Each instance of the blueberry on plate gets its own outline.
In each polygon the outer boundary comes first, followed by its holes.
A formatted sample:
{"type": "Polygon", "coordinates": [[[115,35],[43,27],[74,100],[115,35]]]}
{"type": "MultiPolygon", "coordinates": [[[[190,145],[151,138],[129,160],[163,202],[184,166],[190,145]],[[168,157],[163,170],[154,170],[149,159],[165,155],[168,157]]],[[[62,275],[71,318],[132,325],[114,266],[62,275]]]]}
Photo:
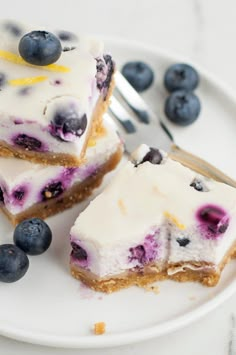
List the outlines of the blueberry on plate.
{"type": "Polygon", "coordinates": [[[171,94],[167,99],[165,103],[165,111],[166,115],[170,121],[179,125],[184,126],[189,125],[195,121],[199,115],[201,108],[200,102],[197,96],[191,92],[183,90],[178,90],[171,94]]]}
{"type": "Polygon", "coordinates": [[[166,72],[164,78],[164,84],[166,88],[169,92],[171,92],[182,89],[190,91],[194,90],[198,85],[199,81],[199,76],[196,70],[191,66],[187,64],[181,63],[177,64],[175,64],[169,67],[166,72]]]}
{"type": "Polygon", "coordinates": [[[143,62],[139,61],[131,61],[133,62],[129,62],[124,65],[121,71],[124,76],[133,87],[139,92],[141,92],[145,90],[150,87],[153,82],[154,78],[154,74],[150,66],[143,62]]]}
{"type": "Polygon", "coordinates": [[[49,32],[45,31],[33,31],[26,34],[20,40],[18,49],[20,54],[25,61],[29,63],[34,65],[43,66],[51,64],[57,61],[61,54],[62,48],[60,40],[53,34],[49,32]]]}
{"type": "Polygon", "coordinates": [[[27,219],[18,224],[15,229],[13,237],[15,244],[26,253],[30,255],[37,255],[41,254],[46,251],[49,247],[51,243],[52,239],[52,233],[48,225],[42,220],[38,218],[30,218],[32,219],[27,219]]]}
{"type": "Polygon", "coordinates": [[[29,265],[29,260],[26,254],[21,249],[16,246],[12,244],[2,244],[4,245],[0,245],[0,280],[1,282],[10,283],[17,281],[24,276],[28,269],[29,265]]]}

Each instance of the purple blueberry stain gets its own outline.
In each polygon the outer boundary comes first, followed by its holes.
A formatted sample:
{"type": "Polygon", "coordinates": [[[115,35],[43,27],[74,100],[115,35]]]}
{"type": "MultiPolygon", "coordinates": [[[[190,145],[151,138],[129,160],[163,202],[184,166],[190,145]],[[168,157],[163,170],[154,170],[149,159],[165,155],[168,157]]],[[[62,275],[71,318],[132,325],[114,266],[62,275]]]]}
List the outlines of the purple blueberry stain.
{"type": "Polygon", "coordinates": [[[140,264],[144,265],[155,260],[157,256],[158,250],[158,244],[156,239],[156,235],[150,235],[146,236],[143,243],[129,249],[129,262],[136,261],[140,264]]]}
{"type": "Polygon", "coordinates": [[[49,183],[42,189],[40,195],[41,193],[41,200],[44,201],[48,200],[52,198],[55,198],[61,195],[64,191],[64,187],[61,181],[55,181],[49,183]]]}
{"type": "Polygon", "coordinates": [[[23,197],[24,197],[25,191],[22,189],[14,191],[13,196],[16,200],[21,201],[22,201],[23,197]]]}
{"type": "Polygon", "coordinates": [[[22,119],[14,119],[14,124],[16,125],[20,125],[24,123],[22,119]]]}
{"type": "Polygon", "coordinates": [[[100,90],[104,90],[104,98],[106,98],[107,91],[110,85],[111,80],[114,70],[114,63],[111,56],[107,54],[102,57],[98,58],[96,58],[97,64],[96,63],[97,74],[96,72],[97,88],[100,90]]]}
{"type": "Polygon", "coordinates": [[[27,184],[16,187],[12,193],[11,192],[11,197],[10,199],[12,200],[12,204],[22,206],[24,203],[27,196],[28,191],[29,189],[27,185],[25,185],[27,184]]]}
{"type": "Polygon", "coordinates": [[[50,81],[50,84],[53,86],[58,86],[62,85],[62,80],[60,79],[56,79],[52,81],[50,81]]]}
{"type": "Polygon", "coordinates": [[[229,216],[225,210],[219,206],[211,204],[209,204],[200,208],[197,212],[196,217],[199,223],[199,227],[201,231],[205,238],[210,239],[216,239],[226,231],[229,225],[229,220],[230,220],[229,216]]]}
{"type": "Polygon", "coordinates": [[[0,186],[0,203],[4,203],[4,197],[2,188],[0,186]]]}
{"type": "Polygon", "coordinates": [[[75,177],[79,169],[80,168],[74,167],[69,167],[71,168],[67,168],[63,169],[62,174],[61,173],[60,178],[63,182],[64,187],[69,187],[71,185],[72,181],[75,177]]]}
{"type": "Polygon", "coordinates": [[[21,133],[23,134],[18,134],[12,138],[13,143],[18,146],[25,149],[25,150],[32,151],[47,151],[47,150],[45,146],[41,141],[34,137],[21,133]]]}
{"type": "Polygon", "coordinates": [[[89,260],[88,255],[85,249],[79,244],[78,245],[78,240],[77,242],[71,241],[71,245],[72,249],[71,255],[72,261],[76,261],[81,267],[87,268],[89,263],[89,260]]]}
{"type": "Polygon", "coordinates": [[[98,165],[96,164],[93,164],[89,165],[83,168],[78,168],[78,176],[81,180],[85,180],[87,178],[91,176],[95,176],[97,173],[98,169],[98,165]]]}

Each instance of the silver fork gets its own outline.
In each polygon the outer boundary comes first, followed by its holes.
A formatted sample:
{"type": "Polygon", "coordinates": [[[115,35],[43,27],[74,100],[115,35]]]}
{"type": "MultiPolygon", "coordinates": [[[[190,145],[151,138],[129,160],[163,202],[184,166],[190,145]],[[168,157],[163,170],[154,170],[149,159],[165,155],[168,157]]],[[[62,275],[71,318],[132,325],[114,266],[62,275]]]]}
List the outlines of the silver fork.
{"type": "Polygon", "coordinates": [[[133,88],[118,70],[115,74],[116,87],[113,95],[111,99],[109,110],[119,123],[121,127],[120,133],[124,140],[125,144],[125,149],[128,154],[132,153],[141,143],[145,143],[151,147],[162,149],[166,151],[171,158],[194,170],[198,173],[235,187],[236,187],[236,181],[226,175],[221,171],[209,163],[202,159],[182,149],[176,144],[172,135],[164,124],[156,115],[137,92],[133,88]]]}

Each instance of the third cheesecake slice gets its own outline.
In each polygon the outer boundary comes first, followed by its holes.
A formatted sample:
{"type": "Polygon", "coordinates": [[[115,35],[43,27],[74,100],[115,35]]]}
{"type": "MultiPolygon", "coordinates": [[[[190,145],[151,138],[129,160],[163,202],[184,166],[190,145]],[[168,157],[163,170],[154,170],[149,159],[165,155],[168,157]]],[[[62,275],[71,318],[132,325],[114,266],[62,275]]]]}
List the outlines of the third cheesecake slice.
{"type": "Polygon", "coordinates": [[[213,286],[217,284],[224,266],[231,257],[235,256],[236,246],[236,190],[230,186],[199,176],[193,171],[170,159],[162,152],[143,145],[135,152],[133,157],[134,161],[126,164],[116,176],[112,182],[89,206],[77,219],[71,230],[71,271],[73,276],[81,280],[92,288],[99,291],[110,292],[135,284],[141,286],[163,278],[170,278],[179,281],[198,281],[207,286],[213,286]]]}

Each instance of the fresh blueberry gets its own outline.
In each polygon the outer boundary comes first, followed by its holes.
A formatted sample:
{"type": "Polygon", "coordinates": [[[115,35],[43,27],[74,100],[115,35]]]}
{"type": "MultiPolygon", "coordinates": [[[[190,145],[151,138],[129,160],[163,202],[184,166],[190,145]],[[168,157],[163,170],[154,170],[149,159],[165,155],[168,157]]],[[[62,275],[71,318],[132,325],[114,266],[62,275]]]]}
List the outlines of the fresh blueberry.
{"type": "Polygon", "coordinates": [[[208,192],[209,190],[206,186],[200,179],[196,178],[191,182],[190,186],[194,188],[196,190],[200,192],[208,192]]]}
{"type": "Polygon", "coordinates": [[[150,87],[153,82],[154,78],[154,74],[150,66],[143,62],[139,61],[132,61],[134,62],[129,62],[124,65],[122,69],[122,73],[124,76],[135,89],[139,92],[141,92],[145,90],[150,87]]]}
{"type": "Polygon", "coordinates": [[[171,94],[167,99],[165,103],[165,111],[166,115],[170,121],[179,125],[184,126],[189,125],[195,121],[199,115],[201,107],[200,102],[197,96],[191,92],[188,92],[184,90],[179,90],[171,94]]]}
{"type": "Polygon", "coordinates": [[[15,24],[11,22],[6,22],[4,28],[5,26],[5,30],[9,31],[11,34],[18,37],[19,36],[22,34],[22,29],[21,31],[20,27],[15,24]]]}
{"type": "Polygon", "coordinates": [[[87,253],[82,247],[77,244],[73,242],[71,244],[73,250],[72,251],[72,256],[78,260],[80,261],[84,261],[88,259],[87,253]]]}
{"type": "Polygon", "coordinates": [[[41,254],[46,251],[49,247],[51,243],[52,239],[52,233],[48,225],[42,220],[38,218],[30,218],[32,219],[27,219],[18,224],[15,229],[13,237],[15,244],[26,253],[30,255],[37,255],[41,254]]]}
{"type": "Polygon", "coordinates": [[[4,202],[4,198],[2,188],[0,188],[0,202],[4,202]]]}
{"type": "Polygon", "coordinates": [[[42,143],[37,139],[24,134],[20,134],[14,138],[14,142],[15,144],[24,148],[30,151],[38,151],[41,149],[42,143]]]}
{"type": "Polygon", "coordinates": [[[166,88],[169,92],[174,92],[174,91],[183,89],[184,90],[191,91],[195,89],[198,85],[199,81],[199,76],[196,70],[191,66],[187,64],[179,63],[181,64],[175,64],[169,67],[166,72],[164,78],[164,84],[166,88]]]}
{"type": "Polygon", "coordinates": [[[84,133],[87,126],[87,118],[86,114],[83,114],[83,115],[79,117],[78,113],[72,110],[67,110],[69,111],[57,111],[53,119],[52,126],[52,134],[61,138],[62,140],[69,141],[71,140],[71,134],[75,136],[79,137],[84,133]]]}
{"type": "Polygon", "coordinates": [[[21,38],[18,49],[20,54],[25,61],[29,63],[34,65],[43,66],[51,64],[57,61],[60,56],[62,51],[62,47],[59,39],[53,34],[49,32],[43,31],[33,31],[28,33],[21,38]]]}
{"type": "Polygon", "coordinates": [[[41,194],[43,198],[43,200],[46,200],[57,197],[58,196],[63,193],[64,189],[61,182],[59,181],[60,182],[55,182],[47,185],[41,192],[41,194]]]}
{"type": "Polygon", "coordinates": [[[11,283],[17,281],[24,276],[28,269],[29,265],[29,260],[26,254],[21,249],[16,246],[12,244],[4,244],[0,246],[0,281],[7,283],[11,283]]]}
{"type": "Polygon", "coordinates": [[[157,165],[161,163],[163,158],[162,155],[158,149],[154,148],[150,148],[149,152],[143,157],[142,161],[138,164],[136,165],[139,165],[145,162],[150,162],[151,164],[155,164],[157,165]]]}
{"type": "Polygon", "coordinates": [[[190,240],[187,238],[177,238],[176,240],[181,247],[184,247],[190,243],[190,240]]]}

